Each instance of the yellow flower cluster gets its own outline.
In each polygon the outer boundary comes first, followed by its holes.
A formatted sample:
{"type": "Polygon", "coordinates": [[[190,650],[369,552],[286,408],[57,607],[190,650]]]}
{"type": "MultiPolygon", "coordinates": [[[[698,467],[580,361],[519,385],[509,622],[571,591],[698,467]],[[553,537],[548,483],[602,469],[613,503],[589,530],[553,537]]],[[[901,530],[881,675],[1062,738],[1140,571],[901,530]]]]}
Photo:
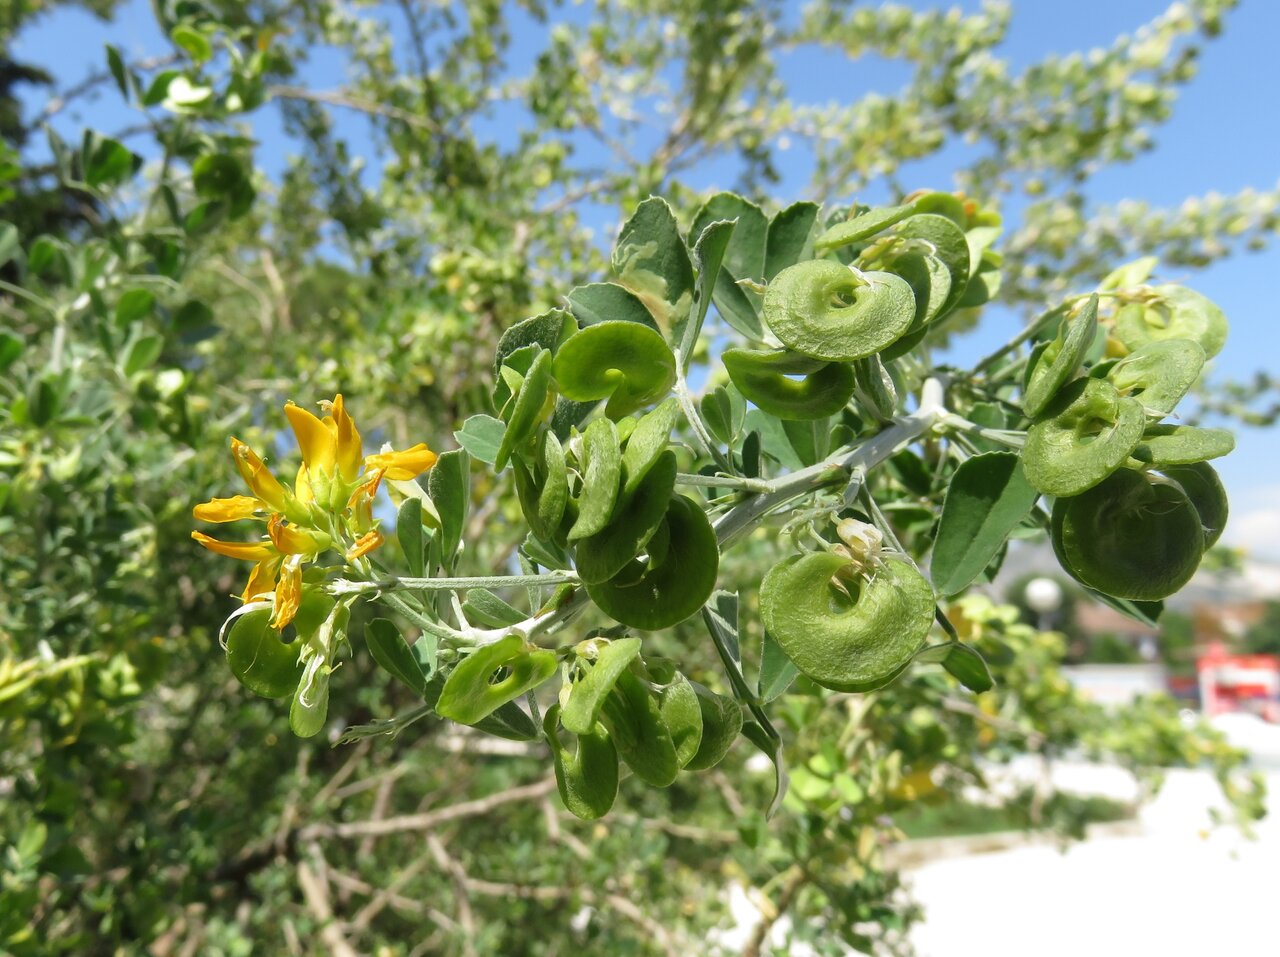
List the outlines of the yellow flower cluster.
{"type": "Polygon", "coordinates": [[[364,455],[361,437],[339,394],[330,402],[322,402],[323,419],[290,402],[284,408],[300,449],[303,461],[290,492],[250,447],[232,436],[230,441],[234,463],[252,494],[213,499],[193,507],[194,518],[215,524],[250,519],[266,522],[266,538],[255,542],[227,542],[194,530],[191,537],[212,552],[255,563],[241,599],[273,601],[272,627],[283,629],[295,617],[302,596],[302,567],[329,549],[341,550],[348,561],[355,561],[380,546],[384,540],[371,509],[382,480],[407,481],[430,469],[438,457],[422,442],[406,450],[364,455]]]}

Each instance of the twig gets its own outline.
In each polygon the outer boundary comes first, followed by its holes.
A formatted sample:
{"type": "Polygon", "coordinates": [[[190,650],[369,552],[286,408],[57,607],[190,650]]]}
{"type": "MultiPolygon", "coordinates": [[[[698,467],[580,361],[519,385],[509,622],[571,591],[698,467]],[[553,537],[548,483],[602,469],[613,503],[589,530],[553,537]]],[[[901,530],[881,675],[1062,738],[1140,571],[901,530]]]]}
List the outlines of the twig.
{"type": "Polygon", "coordinates": [[[274,85],[267,88],[266,94],[270,98],[302,100],[350,109],[395,120],[409,126],[433,132],[441,132],[441,128],[432,118],[420,115],[404,109],[361,98],[339,91],[316,91],[294,86],[274,85]]]}
{"type": "Polygon", "coordinates": [[[302,834],[306,840],[324,837],[353,838],[369,836],[381,836],[408,831],[427,831],[454,820],[483,815],[502,805],[537,799],[552,792],[556,787],[555,777],[549,777],[533,783],[519,786],[478,799],[423,813],[397,816],[377,821],[360,821],[333,825],[317,824],[303,829],[302,834]]]}
{"type": "Polygon", "coordinates": [[[795,867],[785,882],[776,904],[769,913],[762,913],[761,919],[741,952],[741,957],[760,957],[761,950],[772,928],[793,904],[800,890],[808,881],[808,877],[802,869],[795,867]]]}
{"type": "Polygon", "coordinates": [[[361,957],[358,953],[347,941],[338,925],[329,901],[328,888],[305,861],[299,861],[297,865],[298,882],[309,909],[321,924],[320,935],[321,939],[328,948],[328,952],[336,957],[361,957]]]}
{"type": "Polygon", "coordinates": [[[469,957],[475,953],[472,942],[475,937],[475,922],[469,899],[469,879],[461,863],[451,856],[436,834],[428,834],[426,839],[427,847],[437,865],[451,877],[454,885],[458,919],[462,932],[461,936],[464,952],[469,957]]]}

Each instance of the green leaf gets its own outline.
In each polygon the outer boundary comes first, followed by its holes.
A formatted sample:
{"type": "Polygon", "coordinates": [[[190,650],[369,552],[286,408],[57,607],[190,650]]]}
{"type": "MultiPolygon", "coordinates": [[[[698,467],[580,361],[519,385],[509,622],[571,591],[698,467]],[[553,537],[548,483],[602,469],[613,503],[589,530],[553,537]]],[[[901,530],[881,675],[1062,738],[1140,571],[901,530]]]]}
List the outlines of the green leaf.
{"type": "Polygon", "coordinates": [[[0,268],[14,259],[21,251],[21,244],[17,228],[12,223],[5,221],[0,221],[0,268]]]}
{"type": "Polygon", "coordinates": [[[693,300],[694,277],[688,251],[680,235],[674,215],[664,199],[651,196],[640,204],[631,218],[622,228],[612,254],[612,265],[619,282],[639,298],[662,330],[671,330],[688,315],[693,300]]]}
{"type": "Polygon", "coordinates": [[[418,660],[394,623],[386,619],[378,618],[369,622],[365,629],[365,638],[372,656],[377,664],[385,671],[402,682],[417,695],[424,696],[429,675],[423,670],[418,660]]]}
{"type": "Polygon", "coordinates": [[[470,417],[465,421],[461,430],[455,431],[454,436],[459,445],[477,459],[490,465],[495,463],[507,425],[499,419],[483,414],[478,414],[470,417]]]}
{"type": "Polygon", "coordinates": [[[813,257],[815,231],[820,207],[812,202],[803,201],[796,203],[777,213],[769,224],[767,235],[764,275],[765,281],[771,281],[782,269],[813,257]]]}
{"type": "Polygon", "coordinates": [[[967,645],[956,642],[951,645],[947,655],[942,662],[944,669],[969,690],[976,693],[986,692],[994,686],[994,681],[984,659],[976,650],[967,645]]]}
{"type": "Polygon", "coordinates": [[[613,283],[594,283],[574,288],[566,297],[573,316],[583,328],[604,321],[627,321],[639,323],[659,332],[659,326],[641,300],[623,286],[613,283]]]}
{"type": "Polygon", "coordinates": [[[436,711],[440,716],[465,724],[472,725],[491,714],[502,705],[512,701],[547,680],[556,670],[557,660],[554,652],[529,646],[520,634],[511,634],[491,644],[477,648],[457,664],[446,680],[436,705],[436,711]],[[499,671],[505,672],[505,676],[494,680],[499,671]]]}
{"type": "Polygon", "coordinates": [[[421,499],[409,496],[402,504],[397,513],[396,528],[397,538],[404,555],[408,572],[410,577],[423,577],[425,573],[425,546],[424,542],[421,499]]]}
{"type": "Polygon", "coordinates": [[[117,302],[115,312],[115,323],[122,328],[126,327],[133,322],[146,317],[152,313],[155,297],[148,289],[134,288],[123,293],[117,302]]]}
{"type": "Polygon", "coordinates": [[[202,63],[210,59],[213,54],[212,46],[206,37],[191,26],[184,24],[179,24],[171,31],[171,40],[186,52],[195,63],[202,63]]]}
{"type": "Polygon", "coordinates": [[[764,635],[758,684],[758,694],[761,702],[769,702],[781,695],[789,688],[799,671],[770,633],[766,630],[764,635]]]}
{"type": "Polygon", "coordinates": [[[665,397],[675,383],[675,359],[660,334],[642,325],[623,321],[606,321],[588,327],[578,332],[563,344],[554,359],[554,375],[563,395],[576,401],[593,401],[607,398],[606,415],[616,420],[665,397]]]}
{"type": "Polygon", "coordinates": [[[598,720],[601,707],[621,675],[639,655],[641,648],[641,639],[633,637],[608,641],[600,639],[585,643],[594,654],[594,658],[579,656],[579,667],[584,674],[571,685],[561,716],[561,722],[565,728],[577,734],[587,734],[598,720]]]}
{"type": "Polygon", "coordinates": [[[686,319],[675,324],[672,338],[682,368],[687,369],[711,303],[723,260],[736,224],[730,221],[718,221],[707,224],[699,236],[693,251],[693,265],[697,269],[693,305],[686,319]]]}
{"type": "Polygon", "coordinates": [[[703,236],[704,232],[713,222],[729,220],[735,223],[715,279],[712,297],[721,316],[733,327],[753,340],[761,340],[763,332],[759,317],[759,296],[737,285],[738,280],[745,279],[759,281],[764,278],[766,245],[769,223],[759,207],[735,194],[724,192],[712,196],[696,214],[690,235],[703,236]]]}
{"type": "Polygon", "coordinates": [[[163,336],[155,335],[140,337],[132,341],[126,351],[122,361],[122,368],[126,376],[131,376],[153,365],[159,358],[163,350],[164,344],[163,336]]]}
{"type": "Polygon", "coordinates": [[[470,621],[492,628],[506,627],[520,623],[527,617],[525,613],[514,607],[492,592],[483,588],[473,588],[468,590],[462,606],[465,614],[470,621]]]}
{"type": "Polygon", "coordinates": [[[255,694],[267,698],[280,698],[292,694],[297,686],[303,670],[299,662],[299,643],[286,644],[281,639],[280,633],[270,626],[271,609],[263,608],[240,615],[233,624],[227,637],[226,648],[228,663],[233,674],[242,685],[255,694]]]}
{"type": "Polygon", "coordinates": [[[466,449],[448,451],[440,454],[435,464],[427,475],[427,493],[435,507],[441,526],[437,541],[445,567],[451,569],[465,528],[470,500],[470,456],[466,449]]]}
{"type": "Polygon", "coordinates": [[[1011,452],[990,452],[968,459],[958,467],[951,480],[944,503],[930,565],[930,575],[939,593],[948,596],[960,593],[982,573],[1016,526],[1029,514],[1039,495],[1026,479],[1017,455],[1011,452]]]}
{"type": "Polygon", "coordinates": [[[91,187],[116,186],[132,177],[142,164],[142,159],[134,154],[119,142],[92,131],[86,130],[82,147],[82,157],[84,165],[85,180],[91,187]]]}
{"type": "Polygon", "coordinates": [[[501,337],[497,346],[494,370],[499,371],[509,357],[521,349],[536,345],[554,354],[562,342],[575,332],[577,328],[572,316],[564,310],[556,309],[532,318],[526,319],[508,328],[501,337]]]}
{"type": "Polygon", "coordinates": [[[122,56],[118,48],[111,44],[105,44],[106,54],[109,70],[122,96],[128,99],[130,91],[130,78],[122,56]]]}
{"type": "Polygon", "coordinates": [[[781,806],[786,795],[789,779],[785,767],[781,741],[775,736],[771,735],[760,725],[753,722],[745,722],[740,732],[769,758],[774,767],[774,793],[766,813],[767,817],[772,818],[781,806]]]}

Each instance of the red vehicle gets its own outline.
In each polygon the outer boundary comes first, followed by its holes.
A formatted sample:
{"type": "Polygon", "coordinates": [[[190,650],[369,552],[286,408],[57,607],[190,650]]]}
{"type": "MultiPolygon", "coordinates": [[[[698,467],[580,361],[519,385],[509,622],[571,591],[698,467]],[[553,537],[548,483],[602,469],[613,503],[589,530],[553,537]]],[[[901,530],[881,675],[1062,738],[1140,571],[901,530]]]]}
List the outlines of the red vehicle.
{"type": "Polygon", "coordinates": [[[1202,711],[1209,716],[1237,712],[1252,713],[1272,723],[1280,723],[1280,657],[1269,655],[1247,655],[1229,654],[1219,643],[1212,643],[1204,655],[1196,661],[1202,711]]]}

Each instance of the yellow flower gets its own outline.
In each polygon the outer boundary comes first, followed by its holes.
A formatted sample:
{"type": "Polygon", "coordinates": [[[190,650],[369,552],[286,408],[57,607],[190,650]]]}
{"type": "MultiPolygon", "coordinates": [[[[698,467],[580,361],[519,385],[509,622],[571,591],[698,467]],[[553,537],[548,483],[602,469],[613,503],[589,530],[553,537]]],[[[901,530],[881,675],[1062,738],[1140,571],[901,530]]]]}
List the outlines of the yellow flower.
{"type": "Polygon", "coordinates": [[[302,566],[332,547],[343,552],[348,561],[358,560],[384,543],[373,514],[373,503],[382,480],[408,481],[430,469],[438,456],[422,443],[402,451],[391,451],[364,456],[361,435],[345,407],[343,396],[337,393],[332,401],[320,402],[323,418],[289,401],[284,410],[303,457],[291,494],[252,449],[234,437],[230,442],[235,466],[253,494],[213,499],[193,507],[196,520],[221,523],[250,518],[267,521],[266,540],[242,543],[221,541],[197,531],[191,534],[200,545],[222,555],[255,563],[241,598],[245,601],[268,598],[274,602],[271,624],[281,630],[294,619],[302,598],[302,566]]]}
{"type": "Polygon", "coordinates": [[[394,481],[407,481],[430,469],[436,462],[437,457],[423,442],[405,450],[374,454],[365,458],[366,467],[385,470],[387,479],[394,481]]]}
{"type": "Polygon", "coordinates": [[[272,542],[227,542],[216,539],[198,531],[192,531],[192,538],[206,548],[218,554],[239,560],[252,561],[256,563],[241,597],[246,602],[273,591],[275,580],[284,556],[272,542]]]}
{"type": "Polygon", "coordinates": [[[224,523],[252,517],[263,509],[264,503],[256,497],[238,495],[226,498],[213,498],[208,502],[197,505],[193,508],[193,516],[198,520],[213,523],[224,523]]]}
{"type": "Polygon", "coordinates": [[[350,562],[360,558],[384,544],[385,539],[380,531],[374,530],[363,534],[351,548],[347,550],[345,556],[350,562]]]}
{"type": "Polygon", "coordinates": [[[273,511],[284,512],[290,509],[289,494],[274,475],[267,469],[264,462],[249,446],[232,437],[230,441],[234,461],[242,477],[254,495],[273,511]]]}

